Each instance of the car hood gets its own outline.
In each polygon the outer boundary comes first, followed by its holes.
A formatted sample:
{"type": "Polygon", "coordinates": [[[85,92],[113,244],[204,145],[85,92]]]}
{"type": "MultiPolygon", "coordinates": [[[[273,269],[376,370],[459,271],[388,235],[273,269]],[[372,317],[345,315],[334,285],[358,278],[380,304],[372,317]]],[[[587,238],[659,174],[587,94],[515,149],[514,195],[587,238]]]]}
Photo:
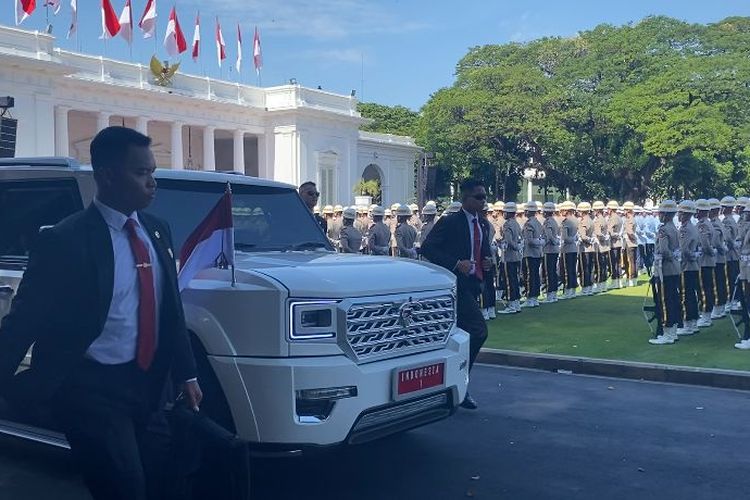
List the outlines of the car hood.
{"type": "Polygon", "coordinates": [[[456,276],[443,268],[429,263],[405,259],[311,251],[307,252],[245,253],[237,252],[235,259],[238,280],[242,281],[242,273],[257,273],[274,279],[288,289],[291,297],[308,298],[349,298],[390,294],[448,289],[454,286],[456,276]]]}

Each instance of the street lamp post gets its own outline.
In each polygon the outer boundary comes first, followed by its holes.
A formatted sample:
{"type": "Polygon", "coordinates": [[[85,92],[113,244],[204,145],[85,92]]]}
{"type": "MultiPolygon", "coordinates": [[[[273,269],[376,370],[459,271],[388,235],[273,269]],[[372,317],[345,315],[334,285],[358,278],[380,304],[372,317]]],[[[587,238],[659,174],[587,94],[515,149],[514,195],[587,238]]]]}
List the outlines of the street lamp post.
{"type": "Polygon", "coordinates": [[[546,178],[546,173],[543,169],[539,168],[535,168],[533,165],[533,159],[530,159],[530,166],[524,169],[523,173],[523,177],[527,180],[527,201],[530,202],[533,200],[533,180],[542,180],[546,178]]]}

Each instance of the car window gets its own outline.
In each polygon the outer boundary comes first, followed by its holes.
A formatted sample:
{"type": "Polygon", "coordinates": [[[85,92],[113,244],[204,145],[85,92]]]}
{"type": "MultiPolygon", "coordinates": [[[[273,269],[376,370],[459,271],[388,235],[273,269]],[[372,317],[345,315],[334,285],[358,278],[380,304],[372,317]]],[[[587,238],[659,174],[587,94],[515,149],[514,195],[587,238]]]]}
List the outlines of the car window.
{"type": "MultiPolygon", "coordinates": [[[[232,184],[233,204],[233,219],[235,231],[235,244],[237,249],[247,251],[264,251],[288,249],[301,243],[319,243],[321,248],[332,250],[326,237],[298,196],[296,190],[285,188],[232,184]]],[[[172,230],[175,249],[180,249],[189,235],[216,204],[226,189],[226,184],[219,182],[208,182],[166,179],[158,179],[158,188],[156,197],[148,211],[168,221],[172,230]]]]}
{"type": "Polygon", "coordinates": [[[29,251],[33,246],[41,227],[54,225],[66,217],[82,209],[82,202],[75,179],[54,179],[56,180],[10,181],[0,183],[0,257],[10,257],[27,256],[29,251]]]}

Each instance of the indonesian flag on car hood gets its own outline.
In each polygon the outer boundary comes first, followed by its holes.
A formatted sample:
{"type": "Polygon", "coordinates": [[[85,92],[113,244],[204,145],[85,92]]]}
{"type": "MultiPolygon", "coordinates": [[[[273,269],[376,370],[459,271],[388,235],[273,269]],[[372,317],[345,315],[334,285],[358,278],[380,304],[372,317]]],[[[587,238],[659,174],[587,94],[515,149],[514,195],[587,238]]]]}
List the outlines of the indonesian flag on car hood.
{"type": "Polygon", "coordinates": [[[222,266],[234,266],[234,232],[232,216],[232,196],[228,184],[227,190],[209,213],[186,240],[180,252],[180,268],[178,279],[180,292],[182,291],[199,272],[205,269],[222,266]]]}
{"type": "Polygon", "coordinates": [[[16,25],[20,24],[32,14],[36,8],[36,0],[15,0],[16,8],[16,25]]]}

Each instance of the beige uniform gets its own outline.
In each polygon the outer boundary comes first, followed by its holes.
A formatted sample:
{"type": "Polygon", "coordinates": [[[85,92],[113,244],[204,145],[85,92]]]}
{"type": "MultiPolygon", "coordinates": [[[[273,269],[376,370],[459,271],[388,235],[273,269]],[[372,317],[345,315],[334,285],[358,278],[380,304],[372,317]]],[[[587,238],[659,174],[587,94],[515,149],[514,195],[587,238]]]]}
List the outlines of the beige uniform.
{"type": "Polygon", "coordinates": [[[523,229],[523,241],[524,245],[523,256],[533,258],[541,258],[544,244],[543,235],[543,227],[535,216],[527,219],[523,229]]]}
{"type": "Polygon", "coordinates": [[[560,251],[560,228],[554,216],[546,218],[542,226],[544,242],[543,251],[546,254],[558,254],[560,251]]]}
{"type": "Polygon", "coordinates": [[[635,218],[626,216],[623,223],[624,234],[623,237],[623,244],[625,248],[637,248],[638,245],[635,224],[635,218]]]}
{"type": "Polygon", "coordinates": [[[680,262],[681,258],[680,244],[680,240],[678,232],[673,222],[671,220],[661,225],[658,230],[654,256],[654,272],[658,277],[675,276],[679,275],[681,271],[681,266],[680,262]]]}
{"type": "Polygon", "coordinates": [[[607,222],[607,229],[611,239],[611,248],[615,249],[622,248],[623,244],[621,233],[622,233],[623,225],[622,219],[618,213],[612,212],[609,216],[607,222]]]}
{"type": "Polygon", "coordinates": [[[520,262],[521,258],[521,252],[523,248],[523,244],[521,236],[521,230],[520,226],[516,220],[516,217],[506,221],[503,226],[502,241],[504,249],[503,254],[503,262],[520,262]]]}
{"type": "Polygon", "coordinates": [[[603,215],[597,214],[594,219],[593,224],[593,235],[597,242],[598,246],[599,252],[604,253],[609,252],[610,248],[610,241],[611,241],[608,229],[608,225],[606,220],[603,215]]]}
{"type": "MultiPolygon", "coordinates": [[[[750,282],[750,231],[746,230],[744,235],[740,249],[740,280],[750,282]]],[[[749,223],[745,223],[746,229],[749,223]]]]}
{"type": "Polygon", "coordinates": [[[594,240],[594,227],[592,218],[588,214],[584,214],[581,219],[578,225],[578,234],[581,242],[580,251],[586,253],[591,253],[595,252],[594,240]]]}
{"type": "Polygon", "coordinates": [[[698,259],[700,250],[700,235],[697,228],[691,221],[686,224],[682,224],[679,230],[679,234],[681,257],[681,271],[698,271],[700,267],[698,259]]]}
{"type": "Polygon", "coordinates": [[[571,215],[563,219],[561,226],[562,252],[565,253],[576,253],[578,249],[576,242],[576,237],[578,230],[578,224],[577,219],[571,215]]]}
{"type": "Polygon", "coordinates": [[[343,226],[340,231],[340,239],[339,237],[340,251],[343,253],[359,253],[362,243],[363,237],[361,232],[353,226],[343,226]]]}
{"type": "Polygon", "coordinates": [[[723,225],[717,216],[717,218],[711,220],[713,231],[713,245],[716,250],[716,260],[717,264],[727,263],[727,254],[728,248],[725,244],[724,230],[723,225]]]}
{"type": "Polygon", "coordinates": [[[716,258],[714,246],[715,237],[713,229],[713,225],[707,217],[702,220],[699,220],[696,225],[701,239],[701,249],[702,255],[700,258],[699,263],[701,267],[716,267],[716,258]]]}

